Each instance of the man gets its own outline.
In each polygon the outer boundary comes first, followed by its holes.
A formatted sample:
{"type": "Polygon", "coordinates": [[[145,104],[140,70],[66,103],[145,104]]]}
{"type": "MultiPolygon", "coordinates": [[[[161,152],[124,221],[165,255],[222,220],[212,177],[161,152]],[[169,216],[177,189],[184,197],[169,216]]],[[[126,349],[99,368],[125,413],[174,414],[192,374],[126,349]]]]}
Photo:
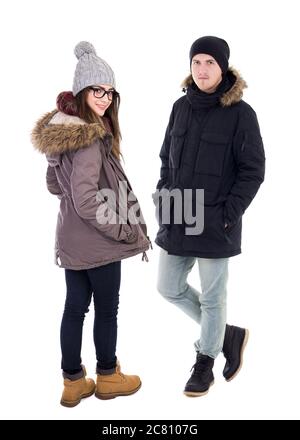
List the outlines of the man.
{"type": "Polygon", "coordinates": [[[207,36],[196,40],[190,48],[190,74],[183,83],[185,95],[176,101],[173,107],[160,154],[162,162],[160,177],[154,197],[160,221],[160,226],[155,242],[161,247],[159,265],[158,290],[168,300],[179,307],[201,325],[201,338],[195,342],[197,356],[192,375],[186,384],[184,392],[188,396],[200,396],[207,393],[214,380],[213,371],[214,360],[222,350],[226,359],[223,375],[227,381],[233,379],[241,368],[243,352],[248,338],[248,330],[226,324],[226,290],[229,257],[241,254],[242,216],[254,197],[264,179],[265,158],[263,144],[255,112],[242,98],[243,90],[247,85],[236,70],[227,67],[230,51],[227,42],[217,37],[207,36]],[[185,216],[182,222],[178,222],[178,215],[191,209],[195,221],[199,223],[199,205],[202,209],[204,225],[196,235],[190,227],[191,223],[185,216]],[[201,284],[201,294],[187,283],[187,277],[197,260],[201,284]],[[184,206],[180,211],[172,196],[165,204],[167,191],[177,191],[184,206]],[[204,190],[204,204],[198,197],[200,188],[204,190]],[[163,222],[167,207],[171,222],[163,222]]]}

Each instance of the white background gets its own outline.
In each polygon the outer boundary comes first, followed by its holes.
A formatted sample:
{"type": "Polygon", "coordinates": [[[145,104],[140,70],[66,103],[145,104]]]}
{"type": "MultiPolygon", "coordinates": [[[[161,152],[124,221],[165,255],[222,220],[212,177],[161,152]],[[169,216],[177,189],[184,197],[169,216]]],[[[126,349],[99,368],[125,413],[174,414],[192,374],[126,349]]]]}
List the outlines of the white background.
{"type": "MultiPolygon", "coordinates": [[[[0,5],[1,59],[0,79],[1,115],[1,306],[1,418],[20,419],[286,419],[299,418],[300,367],[299,342],[300,327],[299,250],[299,41],[299,27],[296,1],[164,1],[14,1],[0,5]],[[182,392],[195,358],[193,343],[198,337],[199,327],[156,293],[158,247],[149,253],[150,263],[141,262],[141,255],[123,262],[119,324],[118,353],[124,373],[140,374],[144,385],[136,395],[107,401],[89,398],[72,410],[59,406],[62,387],[60,364],[59,330],[65,295],[64,271],[53,265],[54,232],[59,201],[48,193],[45,186],[46,161],[30,144],[30,132],[36,120],[44,113],[54,109],[56,96],[60,91],[71,89],[76,60],[72,49],[81,40],[91,41],[99,55],[113,67],[122,99],[120,115],[126,171],[141,204],[153,242],[157,229],[151,195],[158,181],[160,162],[158,156],[172,104],[181,94],[180,83],[189,72],[188,52],[193,40],[204,35],[216,35],[226,39],[231,47],[230,64],[236,67],[249,84],[243,98],[257,111],[267,157],[266,179],[253,203],[244,216],[243,254],[230,260],[228,322],[248,327],[251,333],[242,371],[233,382],[227,383],[221,378],[224,359],[221,354],[215,364],[216,381],[207,396],[195,399],[186,398],[182,392]]],[[[95,358],[92,337],[92,306],[84,327],[83,361],[90,375],[94,376],[95,358]]],[[[199,288],[196,266],[190,277],[190,283],[199,288]]]]}

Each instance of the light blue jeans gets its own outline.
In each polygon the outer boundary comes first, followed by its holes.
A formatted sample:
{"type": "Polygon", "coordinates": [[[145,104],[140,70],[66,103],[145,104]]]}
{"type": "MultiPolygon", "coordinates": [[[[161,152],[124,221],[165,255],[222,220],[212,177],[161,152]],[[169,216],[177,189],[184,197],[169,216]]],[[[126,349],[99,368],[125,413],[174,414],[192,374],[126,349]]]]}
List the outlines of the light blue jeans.
{"type": "Polygon", "coordinates": [[[226,309],[228,269],[228,258],[209,259],[192,257],[169,255],[165,250],[161,249],[160,252],[159,263],[158,282],[157,287],[162,296],[169,301],[177,306],[198,323],[201,324],[201,337],[194,343],[196,351],[209,356],[215,359],[222,350],[225,332],[226,320],[226,309]],[[197,259],[201,284],[201,293],[187,283],[187,278],[194,265],[197,259]]]}

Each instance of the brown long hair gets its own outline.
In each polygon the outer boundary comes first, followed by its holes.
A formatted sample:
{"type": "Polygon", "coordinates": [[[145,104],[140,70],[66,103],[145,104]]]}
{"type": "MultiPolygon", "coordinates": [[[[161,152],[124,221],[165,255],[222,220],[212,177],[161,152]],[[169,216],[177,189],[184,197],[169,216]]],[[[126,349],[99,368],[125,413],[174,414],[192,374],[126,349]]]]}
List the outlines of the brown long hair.
{"type": "MultiPolygon", "coordinates": [[[[120,104],[120,99],[119,95],[114,95],[111,105],[107,109],[104,116],[108,118],[112,133],[113,137],[112,153],[119,160],[122,155],[120,149],[121,135],[118,117],[118,113],[120,104]]],[[[103,127],[104,124],[101,118],[93,112],[93,110],[88,106],[87,101],[87,95],[89,92],[89,88],[85,88],[76,95],[76,99],[78,114],[79,117],[88,123],[102,123],[103,127]]]]}

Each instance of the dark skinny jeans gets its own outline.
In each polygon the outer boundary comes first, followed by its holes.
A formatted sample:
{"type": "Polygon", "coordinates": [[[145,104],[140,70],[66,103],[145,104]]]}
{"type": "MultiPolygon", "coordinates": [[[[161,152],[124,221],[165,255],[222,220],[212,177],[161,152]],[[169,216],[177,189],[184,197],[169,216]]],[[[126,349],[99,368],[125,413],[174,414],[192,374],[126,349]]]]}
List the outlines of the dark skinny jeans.
{"type": "Polygon", "coordinates": [[[66,269],[65,272],[67,291],[64,311],[61,324],[61,341],[62,361],[61,366],[64,372],[70,374],[74,374],[81,371],[81,352],[83,323],[93,295],[95,313],[93,334],[97,360],[97,370],[110,370],[116,366],[117,319],[119,300],[119,293],[121,274],[121,261],[117,261],[109,264],[91,269],[83,270],[74,270],[66,269]]]}

